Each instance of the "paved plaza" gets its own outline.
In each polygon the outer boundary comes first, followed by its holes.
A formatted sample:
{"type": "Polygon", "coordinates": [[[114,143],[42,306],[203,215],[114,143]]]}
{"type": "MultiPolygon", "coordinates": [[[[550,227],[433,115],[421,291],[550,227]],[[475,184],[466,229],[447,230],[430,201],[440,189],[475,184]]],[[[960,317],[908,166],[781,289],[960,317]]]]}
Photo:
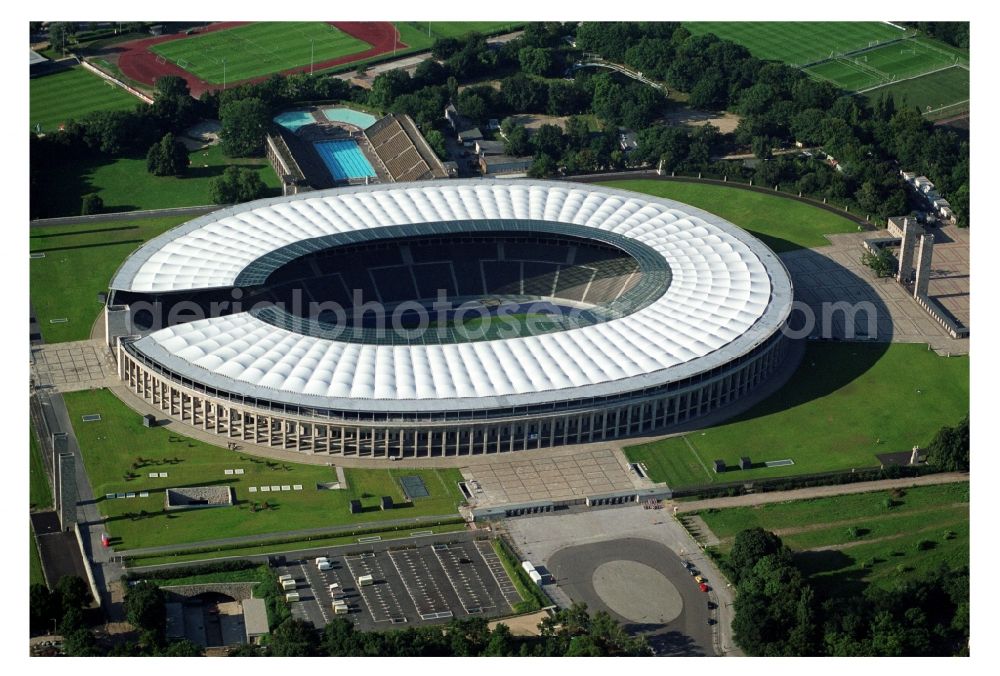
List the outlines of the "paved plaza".
{"type": "MultiPolygon", "coordinates": [[[[853,331],[855,338],[869,334],[874,340],[913,343],[929,343],[935,351],[962,354],[968,353],[968,340],[953,340],[910,296],[905,289],[890,279],[877,279],[861,262],[862,240],[885,235],[861,232],[827,236],[832,246],[786,252],[780,255],[792,277],[796,300],[810,306],[817,320],[812,335],[842,340],[848,337],[847,326],[850,321],[843,312],[832,312],[832,322],[822,322],[824,304],[846,302],[851,304],[870,303],[874,310],[876,332],[871,333],[867,312],[860,311],[853,314],[853,331]]],[[[938,299],[951,311],[953,305],[958,310],[964,298],[966,321],[968,317],[968,257],[967,240],[964,253],[959,239],[952,244],[934,245],[934,276],[931,280],[931,295],[958,293],[954,289],[964,284],[965,294],[938,299]],[[961,277],[963,256],[965,277],[961,277]]],[[[945,236],[937,235],[942,240],[958,228],[944,228],[945,236]]]]}
{"type": "Polygon", "coordinates": [[[647,486],[629,471],[627,462],[619,451],[608,449],[581,451],[575,454],[546,455],[524,458],[503,458],[462,468],[463,476],[472,490],[475,503],[479,507],[596,495],[647,486]]]}
{"type": "Polygon", "coordinates": [[[935,235],[935,244],[933,250],[932,266],[928,289],[929,296],[935,300],[963,326],[970,326],[970,230],[951,226],[931,230],[935,235]]]}
{"type": "Polygon", "coordinates": [[[72,342],[37,345],[31,347],[31,371],[34,387],[50,387],[62,392],[75,391],[107,386],[115,374],[115,366],[109,350],[98,339],[72,342]]]}

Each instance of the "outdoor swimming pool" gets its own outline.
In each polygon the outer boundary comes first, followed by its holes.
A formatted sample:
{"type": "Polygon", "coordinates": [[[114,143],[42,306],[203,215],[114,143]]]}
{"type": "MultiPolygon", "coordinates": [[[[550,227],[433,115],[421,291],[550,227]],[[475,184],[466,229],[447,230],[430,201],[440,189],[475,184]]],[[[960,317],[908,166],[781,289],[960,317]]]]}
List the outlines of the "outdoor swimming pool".
{"type": "Polygon", "coordinates": [[[315,142],[314,147],[335,180],[341,180],[376,176],[376,172],[363,154],[355,141],[347,139],[315,142]]]}
{"type": "Polygon", "coordinates": [[[322,111],[326,118],[335,122],[342,122],[356,126],[364,130],[376,122],[376,118],[369,114],[346,108],[324,108],[322,111]]]}
{"type": "Polygon", "coordinates": [[[273,118],[274,122],[294,132],[303,126],[313,124],[314,120],[311,113],[307,111],[287,111],[273,118]]]}

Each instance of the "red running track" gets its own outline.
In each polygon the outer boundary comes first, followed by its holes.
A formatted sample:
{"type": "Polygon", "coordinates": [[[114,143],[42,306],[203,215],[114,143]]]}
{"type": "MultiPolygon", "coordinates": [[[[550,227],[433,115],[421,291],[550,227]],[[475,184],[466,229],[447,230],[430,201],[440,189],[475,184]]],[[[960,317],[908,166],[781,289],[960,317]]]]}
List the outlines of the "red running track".
{"type": "MultiPolygon", "coordinates": [[[[154,45],[189,37],[183,34],[173,34],[129,42],[119,45],[118,67],[126,77],[149,86],[153,85],[157,78],[167,75],[175,75],[187,80],[192,95],[196,98],[205,92],[221,89],[220,85],[208,83],[169,61],[162,63],[157,62],[156,55],[148,49],[154,45]]],[[[407,48],[406,44],[395,40],[397,33],[394,25],[389,22],[326,22],[336,28],[371,45],[367,50],[314,64],[313,69],[319,70],[384,54],[396,48],[407,48]]],[[[200,28],[199,34],[237,27],[251,22],[219,22],[200,28]]],[[[227,84],[232,85],[262,81],[271,75],[266,75],[227,84]]],[[[284,74],[310,71],[307,65],[280,71],[284,74]]]]}

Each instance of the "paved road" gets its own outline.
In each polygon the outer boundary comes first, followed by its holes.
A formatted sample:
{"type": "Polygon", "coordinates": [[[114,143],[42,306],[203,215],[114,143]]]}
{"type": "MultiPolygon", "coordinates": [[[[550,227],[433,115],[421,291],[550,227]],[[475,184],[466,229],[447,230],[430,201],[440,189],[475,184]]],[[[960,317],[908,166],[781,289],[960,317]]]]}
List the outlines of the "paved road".
{"type": "Polygon", "coordinates": [[[202,205],[197,206],[105,213],[89,215],[74,216],[33,220],[29,222],[30,227],[42,227],[79,224],[84,223],[98,223],[134,220],[179,215],[199,216],[223,208],[227,205],[202,205]]]}
{"type": "Polygon", "coordinates": [[[687,513],[705,509],[750,506],[804,499],[861,493],[898,488],[943,484],[964,481],[969,481],[969,473],[956,472],[933,474],[917,477],[860,482],[849,484],[809,487],[795,490],[769,492],[684,502],[672,503],[677,513],[687,513]]]}

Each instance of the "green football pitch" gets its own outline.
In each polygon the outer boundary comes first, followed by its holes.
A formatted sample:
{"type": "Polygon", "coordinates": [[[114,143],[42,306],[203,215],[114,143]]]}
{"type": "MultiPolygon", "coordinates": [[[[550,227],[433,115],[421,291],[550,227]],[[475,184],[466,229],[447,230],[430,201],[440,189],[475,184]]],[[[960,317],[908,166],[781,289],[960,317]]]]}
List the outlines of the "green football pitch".
{"type": "MultiPolygon", "coordinates": [[[[909,39],[847,56],[835,58],[807,68],[806,72],[816,78],[828,80],[845,90],[860,91],[884,85],[894,81],[919,76],[925,73],[955,66],[963,60],[955,53],[940,48],[930,41],[919,39],[909,39]]],[[[950,80],[961,79],[955,73],[945,79],[950,80]]]]}
{"type": "Polygon", "coordinates": [[[907,34],[903,31],[882,22],[687,22],[683,25],[694,35],[712,33],[719,37],[746,46],[755,57],[781,61],[794,65],[801,65],[828,58],[833,54],[853,51],[873,46],[878,42],[900,38],[907,34]]]}
{"type": "Polygon", "coordinates": [[[235,82],[314,63],[318,63],[367,50],[370,45],[339,30],[324,22],[257,22],[242,26],[166,42],[152,47],[151,51],[184,69],[209,83],[235,82]]]}
{"type": "Polygon", "coordinates": [[[77,119],[90,112],[102,110],[130,110],[140,103],[139,99],[80,67],[75,67],[67,70],[30,79],[30,124],[33,131],[51,132],[70,119],[77,119]]]}
{"type": "Polygon", "coordinates": [[[929,118],[936,119],[960,114],[968,109],[970,96],[969,81],[969,70],[958,66],[945,69],[869,91],[865,95],[872,101],[883,95],[891,95],[895,102],[897,109],[904,106],[916,106],[929,118]]]}

